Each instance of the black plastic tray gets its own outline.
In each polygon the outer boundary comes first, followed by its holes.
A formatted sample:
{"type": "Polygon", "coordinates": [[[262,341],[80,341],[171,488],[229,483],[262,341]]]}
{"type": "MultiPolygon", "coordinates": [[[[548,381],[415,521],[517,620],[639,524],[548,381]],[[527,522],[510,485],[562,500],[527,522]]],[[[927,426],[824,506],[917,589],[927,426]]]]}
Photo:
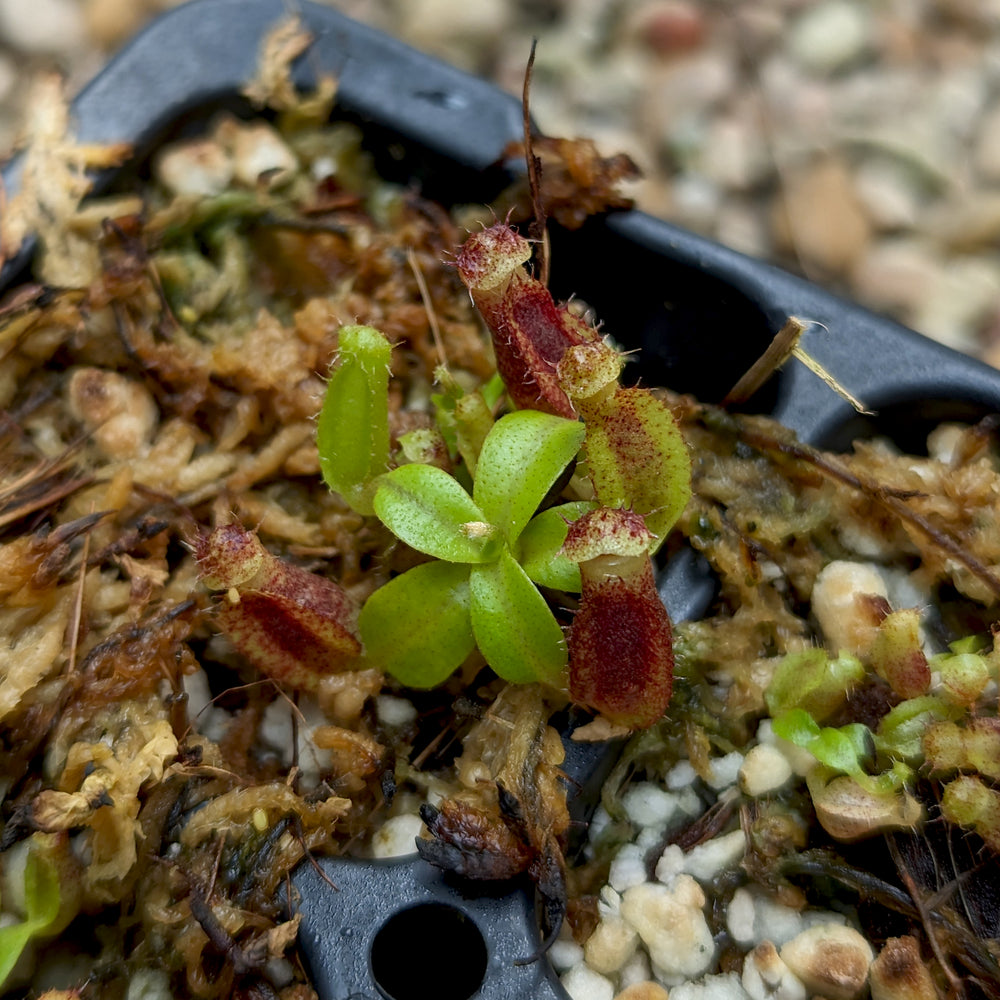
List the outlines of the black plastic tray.
{"type": "MultiPolygon", "coordinates": [[[[557,297],[582,296],[620,343],[642,349],[633,377],[717,401],[760,354],[790,314],[825,326],[807,341],[810,353],[880,415],[863,419],[797,362],[790,363],[753,398],[753,407],[786,423],[809,443],[835,448],[877,431],[919,450],[928,429],[943,419],[973,420],[1000,409],[1000,373],[774,268],[636,211],[591,220],[579,233],[554,232],[553,290],[557,297]]],[[[322,1000],[439,998],[555,998],[566,996],[547,960],[517,964],[540,944],[532,897],[526,887],[496,890],[454,881],[419,860],[364,862],[330,859],[323,865],[340,891],[335,891],[307,864],[294,878],[304,917],[300,939],[322,1000]]],[[[364,125],[367,143],[383,176],[419,183],[427,196],[449,203],[489,201],[509,178],[498,165],[504,145],[522,135],[520,100],[324,7],[295,4],[316,40],[297,66],[297,82],[307,88],[321,71],[339,77],[337,115],[364,125]]],[[[122,51],[73,104],[77,135],[86,142],[131,142],[136,156],[125,169],[99,178],[98,190],[125,183],[144,170],[150,154],[165,139],[198,131],[219,108],[251,113],[238,90],[254,74],[261,38],[287,11],[285,0],[198,0],[163,16],[122,51]]],[[[676,619],[697,615],[711,597],[712,582],[694,558],[680,558],[662,577],[661,592],[676,619]]],[[[611,758],[573,745],[567,765],[581,813],[592,803],[611,758]]],[[[0,291],[28,272],[31,246],[0,272],[0,291]]],[[[3,173],[8,192],[17,188],[17,162],[3,173]]]]}

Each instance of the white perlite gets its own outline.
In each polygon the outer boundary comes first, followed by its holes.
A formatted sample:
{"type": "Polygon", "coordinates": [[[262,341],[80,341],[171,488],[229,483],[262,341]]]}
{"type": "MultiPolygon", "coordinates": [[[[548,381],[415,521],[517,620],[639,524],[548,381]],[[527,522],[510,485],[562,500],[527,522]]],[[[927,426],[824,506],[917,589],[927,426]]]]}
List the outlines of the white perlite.
{"type": "Polygon", "coordinates": [[[745,957],[742,975],[742,986],[753,1000],[806,1000],[805,986],[791,971],[779,955],[773,943],[764,941],[745,957]]]}
{"type": "Polygon", "coordinates": [[[743,760],[743,755],[735,750],[723,757],[711,759],[709,763],[709,775],[707,782],[714,790],[720,791],[736,783],[743,760]]]}
{"type": "Polygon", "coordinates": [[[407,699],[392,695],[380,694],[375,699],[376,714],[381,724],[390,728],[398,728],[415,722],[417,717],[417,710],[413,703],[407,699]]]}
{"type": "Polygon", "coordinates": [[[888,592],[884,578],[876,568],[868,564],[843,560],[838,560],[828,564],[816,577],[811,597],[813,612],[826,639],[827,649],[835,656],[843,648],[856,655],[863,654],[870,646],[878,627],[864,600],[872,595],[888,598],[888,592]]]}
{"type": "Polygon", "coordinates": [[[635,929],[619,916],[610,915],[600,921],[586,942],[584,948],[585,961],[590,968],[604,975],[612,975],[619,972],[637,950],[639,939],[635,929]]]}
{"type": "Polygon", "coordinates": [[[126,1000],[173,1000],[174,995],[170,985],[169,977],[165,971],[151,968],[142,968],[133,973],[126,992],[126,1000]]]}
{"type": "Polygon", "coordinates": [[[573,1000],[613,1000],[615,989],[611,980],[589,968],[584,964],[579,964],[571,969],[561,977],[561,984],[573,1000]]]}
{"type": "Polygon", "coordinates": [[[667,985],[673,985],[701,975],[710,968],[714,955],[714,942],[702,909],[706,902],[703,890],[689,875],[677,876],[672,888],[651,882],[629,888],[622,897],[621,915],[637,932],[646,946],[653,964],[655,976],[667,985]]]}
{"type": "Polygon", "coordinates": [[[584,962],[584,949],[570,936],[561,937],[552,944],[548,952],[548,957],[556,971],[561,974],[584,962]]]}
{"type": "Polygon", "coordinates": [[[792,768],[786,757],[776,747],[763,744],[759,744],[749,749],[739,773],[739,784],[742,791],[748,796],[755,797],[766,795],[783,787],[792,777],[792,768]]]}
{"type": "Polygon", "coordinates": [[[611,887],[620,893],[632,887],[640,885],[647,880],[646,866],[643,849],[637,844],[631,843],[622,846],[611,863],[608,880],[611,887]]]}
{"type": "Polygon", "coordinates": [[[665,828],[677,810],[677,798],[658,786],[648,782],[641,782],[631,786],[622,797],[622,805],[631,821],[638,826],[643,827],[665,828]]]}
{"type": "Polygon", "coordinates": [[[745,835],[738,829],[730,833],[702,843],[686,853],[677,845],[669,845],[664,851],[656,866],[655,874],[658,881],[669,884],[680,874],[689,874],[700,882],[709,882],[725,869],[735,867],[742,858],[745,850],[745,835]]]}
{"type": "Polygon", "coordinates": [[[822,910],[809,910],[801,911],[781,904],[757,892],[753,892],[746,888],[739,888],[734,894],[727,913],[727,928],[736,943],[744,947],[751,947],[768,941],[779,947],[796,937],[805,930],[816,926],[835,924],[844,925],[847,919],[840,914],[822,910]]]}
{"type": "Polygon", "coordinates": [[[743,988],[739,976],[735,973],[707,976],[698,982],[689,982],[670,989],[669,994],[670,1000],[748,1000],[749,996],[743,988]]]}

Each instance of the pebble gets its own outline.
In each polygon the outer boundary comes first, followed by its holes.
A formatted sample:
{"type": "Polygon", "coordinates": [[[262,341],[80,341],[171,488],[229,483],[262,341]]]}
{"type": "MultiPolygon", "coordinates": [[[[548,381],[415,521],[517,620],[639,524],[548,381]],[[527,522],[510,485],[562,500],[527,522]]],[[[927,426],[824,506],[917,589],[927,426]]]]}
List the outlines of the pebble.
{"type": "Polygon", "coordinates": [[[784,190],[775,203],[773,221],[778,246],[801,259],[807,267],[819,269],[821,273],[831,276],[845,273],[866,249],[871,238],[871,226],[855,189],[846,163],[839,157],[825,156],[817,161],[788,172],[784,190]]]}
{"type": "Polygon", "coordinates": [[[773,167],[771,158],[758,124],[752,116],[742,111],[714,118],[707,130],[700,160],[701,173],[721,187],[733,191],[746,191],[767,179],[773,167]]]}
{"type": "Polygon", "coordinates": [[[921,237],[903,236],[882,240],[870,246],[856,262],[852,272],[852,280],[857,290],[873,308],[886,312],[904,313],[908,320],[922,292],[918,291],[929,287],[944,264],[933,242],[921,237]]]}
{"type": "Polygon", "coordinates": [[[675,57],[679,54],[697,49],[705,40],[707,29],[704,13],[697,4],[684,0],[648,0],[628,15],[626,29],[637,41],[659,57],[675,57]]]}
{"type": "Polygon", "coordinates": [[[0,103],[8,99],[12,94],[18,81],[18,72],[17,67],[13,59],[6,54],[0,53],[0,103]]]}
{"type": "Polygon", "coordinates": [[[873,596],[887,598],[888,593],[885,580],[873,565],[838,559],[828,564],[816,577],[811,597],[813,612],[826,639],[826,648],[833,656],[844,650],[858,656],[867,651],[877,632],[879,623],[871,614],[869,598],[873,596]]]}
{"type": "Polygon", "coordinates": [[[926,199],[919,187],[913,182],[911,173],[895,160],[871,158],[859,165],[854,174],[855,191],[869,220],[876,229],[889,232],[911,229],[917,225],[923,205],[926,199]]]}
{"type": "Polygon", "coordinates": [[[984,181],[993,183],[1000,182],[1000,105],[987,112],[979,124],[978,133],[973,154],[973,162],[980,176],[984,181]]]}
{"type": "Polygon", "coordinates": [[[146,14],[141,5],[132,0],[86,0],[84,7],[84,16],[87,30],[91,38],[101,47],[107,49],[115,48],[136,32],[144,22],[146,14]]]}
{"type": "Polygon", "coordinates": [[[810,993],[820,995],[830,1000],[855,1000],[862,995],[867,985],[869,968],[874,958],[872,947],[858,931],[840,924],[821,924],[802,932],[781,948],[780,957],[788,967],[803,983],[810,993]]]}
{"type": "MultiPolygon", "coordinates": [[[[617,133],[648,174],[633,190],[642,207],[752,254],[788,261],[797,249],[811,277],[843,281],[840,290],[952,344],[1000,362],[1000,349],[976,337],[983,313],[929,302],[925,270],[969,252],[952,245],[957,233],[992,248],[998,231],[988,204],[1000,183],[1000,108],[990,99],[1000,72],[994,3],[954,0],[946,4],[899,2],[874,7],[863,0],[768,0],[714,9],[691,0],[582,0],[537,4],[457,0],[352,0],[344,10],[468,69],[493,73],[506,89],[519,95],[530,36],[540,36],[532,98],[534,116],[550,134],[617,133]],[[800,196],[802,164],[815,156],[835,160],[848,175],[829,181],[828,197],[801,196],[789,229],[789,214],[774,205],[771,191],[800,196]],[[927,259],[908,268],[908,282],[884,241],[926,237],[927,259]],[[927,222],[936,209],[956,220],[950,235],[927,222]]],[[[83,82],[101,57],[173,0],[0,0],[0,149],[13,142],[25,80],[39,56],[59,59],[76,85],[83,82]]],[[[940,296],[961,299],[962,289],[946,281],[940,296]]]]}
{"type": "MultiPolygon", "coordinates": [[[[438,53],[450,61],[473,71],[477,70],[488,53],[496,47],[497,38],[502,38],[509,22],[509,6],[505,0],[477,0],[473,2],[456,3],[452,0],[410,0],[399,9],[397,29],[413,45],[427,52],[438,53]]],[[[528,58],[526,49],[523,58],[528,58]]]]}
{"type": "Polygon", "coordinates": [[[72,0],[0,0],[0,41],[9,47],[26,53],[48,55],[68,52],[83,45],[86,37],[86,26],[80,5],[72,0]]]}
{"type": "Polygon", "coordinates": [[[401,814],[388,818],[372,837],[371,846],[372,858],[392,858],[415,854],[416,850],[415,841],[424,825],[417,814],[401,814]]]}
{"type": "Polygon", "coordinates": [[[647,980],[630,985],[615,995],[614,1000],[668,1000],[668,991],[654,981],[647,980]]]}
{"type": "Polygon", "coordinates": [[[994,260],[984,257],[955,258],[941,271],[916,308],[913,316],[915,324],[939,341],[960,351],[974,352],[976,330],[987,318],[1000,299],[1000,268],[994,260]]]}
{"type": "Polygon", "coordinates": [[[827,0],[811,6],[806,6],[794,23],[789,36],[788,47],[792,58],[804,68],[816,73],[833,73],[859,59],[872,43],[870,21],[865,6],[860,3],[843,0],[827,0]]]}

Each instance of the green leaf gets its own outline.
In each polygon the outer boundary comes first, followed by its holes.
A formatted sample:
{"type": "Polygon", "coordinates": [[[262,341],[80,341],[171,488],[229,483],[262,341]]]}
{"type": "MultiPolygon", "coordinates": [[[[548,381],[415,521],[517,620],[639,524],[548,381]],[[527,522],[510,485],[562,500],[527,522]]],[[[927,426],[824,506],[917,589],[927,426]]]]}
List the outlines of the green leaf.
{"type": "Polygon", "coordinates": [[[457,449],[471,475],[476,477],[479,458],[485,440],[494,425],[493,414],[483,397],[478,391],[464,396],[456,400],[454,409],[456,444],[457,449]]]}
{"type": "Polygon", "coordinates": [[[851,689],[865,677],[866,669],[858,659],[845,650],[832,661],[821,648],[811,648],[799,652],[788,654],[777,665],[765,695],[767,706],[772,717],[777,717],[790,708],[802,708],[819,722],[828,718],[843,705],[851,689]]]}
{"type": "Polygon", "coordinates": [[[57,869],[51,860],[29,847],[25,868],[25,902],[26,918],[22,923],[0,927],[0,987],[5,982],[32,937],[41,936],[55,921],[59,913],[60,903],[60,893],[57,869]]]}
{"type": "Polygon", "coordinates": [[[497,561],[472,567],[470,579],[472,629],[480,651],[496,673],[511,682],[556,681],[564,670],[567,662],[566,644],[560,627],[544,599],[508,550],[504,549],[497,561]]]}
{"type": "Polygon", "coordinates": [[[543,511],[530,521],[520,536],[520,564],[527,574],[536,584],[572,593],[579,593],[581,589],[579,565],[560,554],[570,524],[596,506],[591,501],[574,501],[543,511]]]}
{"type": "Polygon", "coordinates": [[[462,487],[451,475],[436,467],[412,463],[396,469],[380,478],[374,501],[375,513],[396,536],[414,549],[451,562],[478,563],[495,559],[502,543],[496,530],[462,487]]]}
{"type": "Polygon", "coordinates": [[[802,748],[807,748],[810,744],[820,733],[820,727],[805,709],[795,708],[785,712],[774,719],[772,724],[775,735],[802,748]]]}
{"type": "Polygon", "coordinates": [[[923,741],[924,733],[932,722],[947,719],[956,713],[937,696],[922,696],[904,701],[896,705],[880,720],[875,739],[877,748],[886,755],[912,763],[919,763],[924,754],[923,741]]]}
{"type": "Polygon", "coordinates": [[[364,326],[345,326],[339,333],[339,362],[330,375],[322,408],[318,419],[317,440],[322,475],[330,489],[341,494],[352,508],[362,514],[373,514],[372,500],[377,478],[388,468],[389,452],[388,411],[388,384],[391,347],[385,336],[373,328],[364,326]]]}
{"type": "Polygon", "coordinates": [[[373,592],[362,607],[358,623],[368,662],[385,670],[409,687],[430,688],[442,682],[463,662],[475,646],[469,611],[469,567],[464,565],[444,562],[430,562],[415,567],[373,592]]]}
{"type": "Polygon", "coordinates": [[[644,517],[648,528],[659,540],[650,548],[653,553],[663,541],[690,499],[691,465],[687,447],[669,407],[646,389],[619,389],[613,396],[590,411],[581,403],[581,409],[586,425],[586,456],[597,499],[603,507],[633,509],[644,517]]]}
{"type": "Polygon", "coordinates": [[[489,379],[480,386],[479,390],[490,409],[494,410],[498,402],[505,391],[505,387],[502,379],[498,373],[494,373],[489,379]]]}
{"type": "Polygon", "coordinates": [[[534,410],[522,410],[508,414],[495,423],[484,443],[480,454],[473,494],[475,501],[483,510],[487,520],[501,529],[510,544],[515,542],[547,493],[579,450],[586,432],[582,423],[534,410]]]}
{"type": "Polygon", "coordinates": [[[861,763],[868,754],[867,739],[867,727],[859,724],[851,724],[840,728],[829,727],[821,729],[820,733],[807,748],[820,762],[832,768],[854,776],[860,773],[867,776],[861,763]]]}

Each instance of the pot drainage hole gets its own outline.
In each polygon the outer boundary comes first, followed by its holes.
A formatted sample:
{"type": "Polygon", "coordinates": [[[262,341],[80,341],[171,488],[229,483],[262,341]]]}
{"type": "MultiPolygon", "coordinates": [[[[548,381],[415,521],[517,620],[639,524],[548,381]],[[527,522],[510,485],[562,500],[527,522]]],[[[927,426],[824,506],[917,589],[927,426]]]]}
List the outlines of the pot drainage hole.
{"type": "Polygon", "coordinates": [[[393,915],[375,935],[370,956],[373,978],[388,1000],[422,1000],[431,994],[439,1000],[468,1000],[480,987],[486,972],[488,957],[484,940],[478,928],[461,910],[446,904],[428,903],[408,908],[393,915]]]}

